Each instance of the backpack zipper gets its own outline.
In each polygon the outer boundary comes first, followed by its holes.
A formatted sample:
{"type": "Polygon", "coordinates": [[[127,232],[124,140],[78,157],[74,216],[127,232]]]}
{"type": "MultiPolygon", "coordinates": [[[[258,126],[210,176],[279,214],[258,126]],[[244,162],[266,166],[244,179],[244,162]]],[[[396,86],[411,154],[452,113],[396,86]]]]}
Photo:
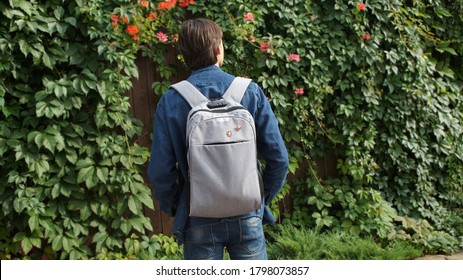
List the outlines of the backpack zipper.
{"type": "Polygon", "coordinates": [[[242,106],[234,106],[226,109],[209,110],[205,109],[201,109],[196,111],[192,114],[190,115],[189,119],[191,119],[196,113],[203,112],[220,113],[226,113],[239,109],[247,110],[242,106]]]}

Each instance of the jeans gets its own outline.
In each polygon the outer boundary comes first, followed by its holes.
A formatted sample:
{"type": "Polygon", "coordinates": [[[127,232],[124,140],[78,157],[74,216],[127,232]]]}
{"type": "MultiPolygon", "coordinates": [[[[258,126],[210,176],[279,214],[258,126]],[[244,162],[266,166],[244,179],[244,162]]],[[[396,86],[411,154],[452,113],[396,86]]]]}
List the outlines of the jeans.
{"type": "Polygon", "coordinates": [[[267,260],[266,244],[265,237],[263,232],[262,221],[259,217],[248,217],[246,218],[223,219],[217,222],[211,224],[194,226],[187,229],[185,234],[184,253],[185,260],[223,260],[224,250],[226,247],[229,255],[232,260],[267,260]]]}

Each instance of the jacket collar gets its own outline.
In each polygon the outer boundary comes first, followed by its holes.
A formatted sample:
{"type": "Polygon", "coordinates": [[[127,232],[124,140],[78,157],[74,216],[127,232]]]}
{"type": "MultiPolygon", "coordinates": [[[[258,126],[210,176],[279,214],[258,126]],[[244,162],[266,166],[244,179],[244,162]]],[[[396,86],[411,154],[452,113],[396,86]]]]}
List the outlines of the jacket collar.
{"type": "Polygon", "coordinates": [[[193,76],[200,73],[208,71],[220,71],[221,69],[216,65],[213,65],[209,66],[202,68],[194,70],[191,74],[191,76],[193,76]]]}

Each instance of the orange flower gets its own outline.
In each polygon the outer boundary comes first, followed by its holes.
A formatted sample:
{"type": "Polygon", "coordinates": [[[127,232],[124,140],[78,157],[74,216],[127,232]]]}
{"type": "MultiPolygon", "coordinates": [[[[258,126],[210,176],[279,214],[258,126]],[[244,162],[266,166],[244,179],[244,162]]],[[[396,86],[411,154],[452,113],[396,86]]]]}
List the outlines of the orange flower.
{"type": "Polygon", "coordinates": [[[157,19],[157,13],[155,12],[151,12],[148,17],[148,20],[153,21],[157,19]]]}
{"type": "Polygon", "coordinates": [[[126,29],[126,32],[131,35],[136,36],[134,35],[138,34],[139,30],[137,26],[133,25],[128,25],[126,29]]]}
{"type": "Polygon", "coordinates": [[[158,9],[165,9],[167,10],[175,6],[177,1],[178,0],[167,0],[163,2],[160,2],[158,5],[158,9]]]}
{"type": "Polygon", "coordinates": [[[360,11],[365,11],[366,9],[366,5],[362,2],[361,2],[357,5],[357,9],[360,11]]]}
{"type": "Polygon", "coordinates": [[[140,5],[141,6],[147,8],[149,7],[149,1],[145,0],[141,0],[140,5]]]}
{"type": "Polygon", "coordinates": [[[191,4],[194,4],[194,0],[179,0],[178,6],[179,5],[181,7],[186,7],[191,4]]]}

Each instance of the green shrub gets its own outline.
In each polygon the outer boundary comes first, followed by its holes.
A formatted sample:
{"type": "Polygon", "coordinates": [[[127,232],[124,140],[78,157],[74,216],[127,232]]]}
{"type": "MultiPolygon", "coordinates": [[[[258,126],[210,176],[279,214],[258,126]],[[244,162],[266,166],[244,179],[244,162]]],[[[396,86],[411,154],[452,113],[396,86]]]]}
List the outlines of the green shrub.
{"type": "MultiPolygon", "coordinates": [[[[358,8],[358,1],[338,0],[317,1],[295,0],[203,0],[187,7],[191,17],[206,16],[218,22],[224,30],[225,58],[224,70],[252,78],[262,86],[274,109],[290,154],[290,170],[296,178],[286,184],[279,199],[290,192],[294,211],[284,214],[284,223],[314,228],[318,231],[346,230],[350,233],[382,239],[405,237],[423,245],[430,251],[452,251],[462,244],[463,164],[462,90],[463,86],[463,14],[461,1],[427,0],[411,1],[367,1],[365,10],[358,8]],[[315,161],[321,158],[336,158],[339,176],[335,178],[319,178],[315,161]],[[415,228],[406,228],[397,218],[428,222],[426,235],[416,235],[415,228]],[[252,13],[254,20],[244,19],[246,13],[252,13]]],[[[132,256],[135,244],[157,244],[150,238],[151,222],[143,213],[142,207],[153,207],[149,189],[140,174],[149,154],[147,149],[134,144],[141,129],[141,122],[131,117],[127,93],[131,87],[131,78],[139,77],[135,59],[139,53],[152,58],[162,79],[153,84],[153,91],[159,95],[168,87],[178,68],[166,64],[165,53],[172,51],[180,23],[186,16],[184,7],[160,8],[159,1],[150,1],[148,7],[140,6],[141,2],[128,0],[103,1],[99,0],[12,0],[0,3],[0,128],[0,246],[2,258],[45,257],[82,259],[113,252],[119,256],[132,256]]]]}
{"type": "Polygon", "coordinates": [[[144,236],[142,237],[142,241],[140,241],[138,236],[133,235],[125,240],[125,251],[121,252],[119,251],[115,252],[111,252],[105,249],[104,249],[93,259],[100,260],[120,260],[124,259],[143,260],[178,260],[183,259],[183,252],[176,242],[174,238],[160,234],[158,235],[154,235],[150,237],[144,236]]]}
{"type": "Polygon", "coordinates": [[[423,249],[409,242],[400,240],[389,242],[384,245],[379,244],[371,238],[361,238],[356,235],[343,232],[329,233],[319,233],[313,230],[303,228],[299,228],[289,225],[284,226],[280,225],[269,231],[268,232],[268,254],[270,259],[291,260],[400,260],[415,259],[423,254],[423,249]]]}
{"type": "MultiPolygon", "coordinates": [[[[109,252],[116,252],[126,256],[133,254],[134,244],[151,242],[147,235],[153,228],[150,219],[145,216],[143,207],[153,208],[150,188],[146,186],[141,173],[149,154],[148,150],[137,145],[135,136],[141,131],[141,123],[132,117],[127,92],[132,86],[130,78],[139,76],[135,61],[139,49],[133,42],[125,44],[123,38],[128,37],[127,32],[116,32],[111,24],[114,11],[133,16],[125,10],[119,12],[121,6],[139,7],[131,1],[67,0],[36,1],[12,0],[0,3],[0,110],[0,201],[2,209],[0,213],[0,246],[3,258],[39,258],[78,259],[89,258],[109,252]]],[[[158,17],[169,17],[170,12],[158,17]]]]}

